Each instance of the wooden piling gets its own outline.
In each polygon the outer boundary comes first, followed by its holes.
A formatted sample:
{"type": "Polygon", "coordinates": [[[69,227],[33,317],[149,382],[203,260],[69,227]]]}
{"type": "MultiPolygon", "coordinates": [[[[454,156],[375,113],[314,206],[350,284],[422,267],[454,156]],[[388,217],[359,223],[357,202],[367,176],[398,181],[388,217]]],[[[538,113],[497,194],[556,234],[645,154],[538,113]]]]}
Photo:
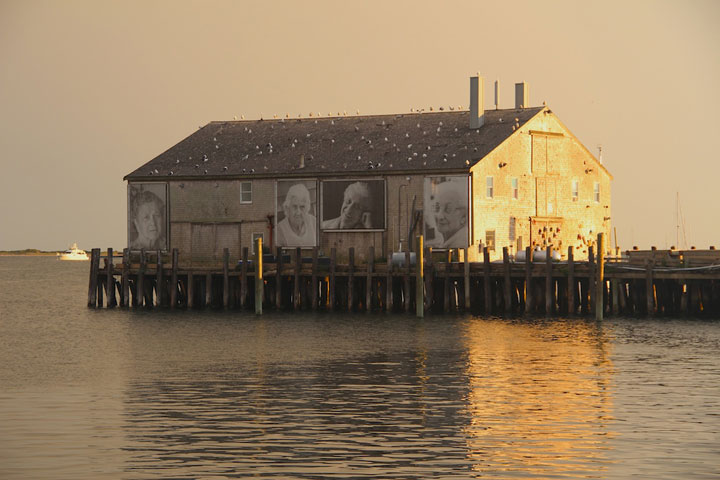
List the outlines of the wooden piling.
{"type": "Polygon", "coordinates": [[[229,269],[229,249],[224,247],[223,252],[223,308],[228,309],[230,300],[229,269]]]}
{"type": "Polygon", "coordinates": [[[568,315],[574,315],[576,312],[576,283],[575,274],[574,251],[573,247],[569,245],[568,250],[568,290],[567,301],[568,315]]]}
{"type": "Polygon", "coordinates": [[[348,288],[347,295],[348,311],[352,311],[353,307],[354,297],[354,247],[350,247],[348,253],[349,257],[347,282],[348,288]]]}
{"type": "Polygon", "coordinates": [[[98,273],[98,283],[96,291],[97,293],[97,306],[101,308],[103,307],[104,303],[103,297],[104,293],[104,285],[105,283],[101,277],[99,276],[100,274],[98,273]]]}
{"type": "Polygon", "coordinates": [[[186,304],[188,309],[192,309],[194,306],[194,279],[193,272],[191,269],[187,274],[187,299],[186,304]]]}
{"type": "Polygon", "coordinates": [[[366,288],[365,303],[366,312],[372,312],[372,303],[373,293],[372,288],[373,282],[374,260],[374,248],[372,245],[368,247],[367,260],[366,288]]]}
{"type": "Polygon", "coordinates": [[[140,254],[140,262],[136,285],[136,295],[134,300],[134,304],[140,307],[148,303],[144,303],[145,299],[145,285],[144,285],[146,265],[146,254],[144,249],[141,249],[140,254]]]}
{"type": "Polygon", "coordinates": [[[160,306],[164,304],[164,297],[163,278],[164,274],[163,269],[163,262],[161,250],[157,250],[156,277],[156,306],[160,306]]]}
{"type": "Polygon", "coordinates": [[[424,243],[422,234],[416,237],[416,316],[419,318],[424,318],[424,243]]]}
{"type": "Polygon", "coordinates": [[[447,313],[451,310],[450,301],[450,271],[452,263],[452,251],[448,250],[446,253],[443,288],[443,304],[444,312],[447,313]]]}
{"type": "Polygon", "coordinates": [[[312,310],[315,311],[318,309],[318,283],[317,279],[318,261],[318,247],[313,247],[312,252],[312,262],[311,285],[311,296],[312,310]]]}
{"type": "Polygon", "coordinates": [[[129,272],[130,268],[130,258],[129,249],[125,248],[123,251],[123,264],[121,278],[121,289],[122,293],[121,300],[121,307],[128,307],[130,304],[129,272]]]}
{"type": "Polygon", "coordinates": [[[330,311],[334,310],[336,298],[335,297],[336,266],[336,248],[331,248],[329,271],[329,309],[330,311]]]}
{"type": "Polygon", "coordinates": [[[254,261],[255,273],[255,313],[259,315],[263,313],[263,295],[264,291],[263,270],[262,260],[263,242],[262,237],[258,237],[256,242],[255,249],[255,257],[254,261]]]}
{"type": "Polygon", "coordinates": [[[549,245],[546,249],[546,264],[545,287],[545,310],[547,315],[553,315],[555,301],[554,300],[553,268],[552,263],[552,251],[549,245]]]}
{"type": "Polygon", "coordinates": [[[207,272],[205,282],[205,307],[211,307],[213,299],[212,291],[212,287],[213,277],[211,272],[207,272]]]}
{"type": "Polygon", "coordinates": [[[247,277],[248,251],[248,247],[243,247],[242,250],[241,278],[240,293],[240,308],[243,309],[246,307],[247,301],[247,277]]]}
{"type": "Polygon", "coordinates": [[[603,233],[598,233],[597,240],[597,252],[595,272],[595,320],[602,320],[605,309],[605,237],[603,233]]]}
{"type": "Polygon", "coordinates": [[[471,302],[470,279],[470,269],[469,252],[469,248],[466,247],[464,250],[464,307],[466,312],[470,312],[471,302]]]}
{"type": "Polygon", "coordinates": [[[106,287],[107,307],[110,308],[115,307],[117,304],[115,292],[114,265],[114,261],[113,257],[114,253],[113,248],[107,248],[107,258],[106,277],[107,275],[106,287]]]}
{"type": "Polygon", "coordinates": [[[405,249],[405,263],[403,271],[404,274],[403,279],[403,308],[405,312],[409,312],[410,308],[410,254],[409,249],[405,249]]]}
{"type": "Polygon", "coordinates": [[[512,308],[511,287],[512,285],[508,247],[506,245],[503,249],[503,283],[504,305],[504,309],[505,313],[512,313],[512,308]]]}
{"type": "Polygon", "coordinates": [[[99,269],[99,265],[100,249],[94,248],[91,251],[91,263],[89,279],[88,294],[88,307],[97,307],[97,282],[99,269]]]}
{"type": "Polygon", "coordinates": [[[276,247],[276,269],[275,292],[275,306],[278,310],[282,308],[282,272],[283,264],[282,247],[276,247]]]}
{"type": "Polygon", "coordinates": [[[393,312],[393,303],[394,299],[393,290],[393,271],[392,254],[388,253],[387,263],[386,282],[386,292],[385,308],[387,312],[393,312]]]}
{"type": "Polygon", "coordinates": [[[490,274],[491,272],[491,268],[489,250],[486,245],[483,249],[483,259],[484,263],[483,267],[484,295],[484,307],[486,315],[492,314],[492,303],[491,280],[490,274]]]}
{"type": "Polygon", "coordinates": [[[177,248],[173,248],[172,251],[171,279],[170,284],[170,308],[173,309],[177,306],[178,274],[178,260],[179,252],[177,248]]]}
{"type": "Polygon", "coordinates": [[[525,313],[527,314],[531,313],[534,305],[534,300],[532,284],[532,275],[533,253],[533,249],[528,246],[525,250],[525,313]]]}
{"type": "Polygon", "coordinates": [[[596,299],[596,288],[595,286],[596,274],[595,253],[594,248],[591,244],[588,248],[588,283],[587,294],[584,295],[586,298],[589,293],[589,309],[585,313],[591,314],[595,311],[596,299]]]}
{"type": "Polygon", "coordinates": [[[654,296],[653,279],[654,259],[648,259],[646,262],[646,273],[645,277],[646,291],[646,302],[647,314],[652,317],[655,313],[655,305],[654,296]]]}
{"type": "Polygon", "coordinates": [[[432,307],[434,299],[434,289],[433,284],[434,268],[432,258],[432,247],[426,248],[426,253],[424,256],[425,264],[423,268],[423,274],[425,278],[425,297],[424,310],[428,310],[432,307]]]}
{"type": "Polygon", "coordinates": [[[602,321],[604,312],[604,297],[605,289],[604,266],[604,233],[598,233],[597,238],[597,257],[596,280],[596,295],[595,318],[598,321],[602,321]]]}
{"type": "Polygon", "coordinates": [[[300,291],[301,276],[300,276],[302,264],[302,255],[300,247],[296,247],[295,256],[295,270],[293,290],[293,309],[298,311],[301,307],[301,289],[300,291]]]}

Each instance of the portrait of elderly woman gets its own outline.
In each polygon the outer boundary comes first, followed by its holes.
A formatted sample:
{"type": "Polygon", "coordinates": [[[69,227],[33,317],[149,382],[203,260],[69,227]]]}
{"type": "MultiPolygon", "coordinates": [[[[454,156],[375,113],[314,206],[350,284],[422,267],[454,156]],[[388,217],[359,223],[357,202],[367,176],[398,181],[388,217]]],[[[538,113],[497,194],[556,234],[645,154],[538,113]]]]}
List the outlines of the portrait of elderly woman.
{"type": "Polygon", "coordinates": [[[141,249],[152,250],[167,250],[166,202],[166,184],[130,184],[128,188],[128,245],[130,249],[137,250],[141,249]]]}
{"type": "Polygon", "coordinates": [[[366,181],[323,181],[322,193],[323,217],[322,230],[370,230],[383,229],[385,225],[385,189],[383,180],[370,180],[366,181]]]}
{"type": "Polygon", "coordinates": [[[424,202],[425,244],[430,247],[443,248],[463,248],[468,246],[468,231],[469,220],[468,197],[468,188],[467,177],[459,176],[455,177],[426,177],[424,187],[424,202]]]}
{"type": "Polygon", "coordinates": [[[286,182],[280,180],[277,184],[277,245],[287,247],[311,247],[317,245],[316,235],[317,227],[317,221],[314,214],[316,202],[315,198],[316,182],[312,181],[286,182]]]}

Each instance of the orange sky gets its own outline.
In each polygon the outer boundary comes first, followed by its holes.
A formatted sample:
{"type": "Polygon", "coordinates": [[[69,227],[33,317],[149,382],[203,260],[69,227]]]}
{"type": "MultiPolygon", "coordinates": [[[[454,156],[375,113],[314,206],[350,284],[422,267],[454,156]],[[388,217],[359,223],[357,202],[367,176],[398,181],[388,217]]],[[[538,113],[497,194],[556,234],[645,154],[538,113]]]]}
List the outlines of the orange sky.
{"type": "Polygon", "coordinates": [[[720,2],[647,0],[587,2],[564,0],[496,2],[478,1],[156,1],[64,1],[0,0],[0,249],[63,249],[76,240],[82,248],[126,246],[126,187],[121,178],[211,120],[317,112],[402,113],[416,107],[468,105],[468,77],[478,71],[486,77],[486,107],[493,104],[492,80],[501,80],[501,107],[514,107],[512,84],[524,80],[529,82],[531,104],[540,105],[544,101],[594,154],[602,144],[604,164],[614,174],[612,214],[621,248],[666,248],[676,243],[676,192],[680,197],[688,246],[720,245],[720,229],[714,195],[719,188],[720,170],[713,114],[720,106],[720,2]]]}

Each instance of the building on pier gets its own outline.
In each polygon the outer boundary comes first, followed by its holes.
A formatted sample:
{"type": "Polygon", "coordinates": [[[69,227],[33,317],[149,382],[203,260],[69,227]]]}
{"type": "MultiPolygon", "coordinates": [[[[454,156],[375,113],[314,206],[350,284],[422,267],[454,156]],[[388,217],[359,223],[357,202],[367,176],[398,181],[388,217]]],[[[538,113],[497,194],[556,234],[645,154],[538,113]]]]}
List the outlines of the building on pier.
{"type": "MultiPolygon", "coordinates": [[[[528,246],[544,248],[549,245],[563,254],[572,245],[581,258],[598,232],[610,233],[610,173],[592,153],[573,135],[547,106],[529,107],[527,84],[516,84],[516,108],[498,109],[496,84],[495,109],[485,109],[482,77],[470,78],[470,109],[454,108],[389,115],[336,115],[211,122],[125,177],[128,183],[128,246],[132,249],[178,249],[183,257],[199,261],[218,260],[226,247],[233,258],[239,258],[242,246],[254,246],[253,240],[261,236],[268,247],[338,248],[339,255],[355,246],[361,259],[369,245],[382,256],[411,247],[415,235],[424,234],[425,244],[438,249],[488,246],[492,259],[501,258],[504,245],[514,254],[528,246]]],[[[477,259],[478,248],[469,248],[471,261],[477,259]]]]}

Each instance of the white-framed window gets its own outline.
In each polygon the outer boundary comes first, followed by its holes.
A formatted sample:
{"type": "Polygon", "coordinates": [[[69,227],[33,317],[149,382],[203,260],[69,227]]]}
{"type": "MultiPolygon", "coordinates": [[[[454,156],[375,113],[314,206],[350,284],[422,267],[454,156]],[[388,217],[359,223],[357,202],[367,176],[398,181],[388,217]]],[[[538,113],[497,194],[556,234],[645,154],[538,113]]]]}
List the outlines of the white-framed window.
{"type": "Polygon", "coordinates": [[[252,204],[252,181],[244,181],[240,183],[241,188],[240,195],[240,204],[252,204]]]}
{"type": "MultiPolygon", "coordinates": [[[[253,255],[254,255],[256,251],[256,247],[258,238],[263,239],[263,233],[254,233],[256,232],[252,233],[252,248],[251,250],[253,255]]],[[[264,240],[263,242],[263,247],[264,245],[264,240]]]]}
{"type": "Polygon", "coordinates": [[[573,179],[571,183],[571,192],[572,200],[573,202],[577,202],[579,197],[579,182],[577,179],[573,179]]]}
{"type": "Polygon", "coordinates": [[[595,182],[594,185],[594,201],[597,203],[601,202],[600,201],[600,186],[599,182],[595,182]]]}
{"type": "Polygon", "coordinates": [[[493,198],[494,196],[494,177],[490,176],[486,177],[486,197],[489,198],[493,198]]]}
{"type": "Polygon", "coordinates": [[[511,177],[511,183],[512,199],[518,199],[519,197],[519,192],[518,179],[517,177],[513,177],[512,179],[511,177]]]}

